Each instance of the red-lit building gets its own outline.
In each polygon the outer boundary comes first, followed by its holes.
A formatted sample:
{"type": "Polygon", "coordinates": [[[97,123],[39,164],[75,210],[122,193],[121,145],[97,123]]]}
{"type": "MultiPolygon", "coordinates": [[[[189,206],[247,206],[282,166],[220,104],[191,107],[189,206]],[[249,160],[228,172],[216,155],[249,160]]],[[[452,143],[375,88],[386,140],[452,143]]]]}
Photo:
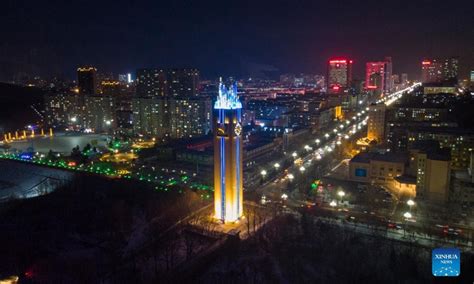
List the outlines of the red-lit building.
{"type": "Polygon", "coordinates": [[[393,84],[392,73],[392,63],[390,57],[386,57],[385,61],[371,62],[366,62],[366,72],[365,85],[366,89],[370,91],[370,90],[375,91],[381,93],[391,93],[393,84]]]}
{"type": "Polygon", "coordinates": [[[367,62],[366,65],[366,75],[365,86],[367,90],[381,91],[384,90],[385,82],[385,76],[386,62],[367,62]]]}
{"type": "Polygon", "coordinates": [[[327,87],[329,93],[340,93],[349,87],[352,81],[352,67],[353,61],[348,59],[343,59],[337,58],[339,59],[330,59],[328,63],[327,87]]]}

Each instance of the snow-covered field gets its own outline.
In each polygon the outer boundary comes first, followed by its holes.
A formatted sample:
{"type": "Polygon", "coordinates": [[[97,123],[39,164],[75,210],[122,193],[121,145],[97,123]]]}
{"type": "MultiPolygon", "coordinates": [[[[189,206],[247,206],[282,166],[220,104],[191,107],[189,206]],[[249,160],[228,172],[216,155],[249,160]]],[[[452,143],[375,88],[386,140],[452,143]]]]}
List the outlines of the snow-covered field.
{"type": "Polygon", "coordinates": [[[41,167],[29,164],[2,160],[0,163],[0,202],[4,202],[13,199],[30,198],[50,193],[73,177],[73,173],[56,169],[41,167]]]}

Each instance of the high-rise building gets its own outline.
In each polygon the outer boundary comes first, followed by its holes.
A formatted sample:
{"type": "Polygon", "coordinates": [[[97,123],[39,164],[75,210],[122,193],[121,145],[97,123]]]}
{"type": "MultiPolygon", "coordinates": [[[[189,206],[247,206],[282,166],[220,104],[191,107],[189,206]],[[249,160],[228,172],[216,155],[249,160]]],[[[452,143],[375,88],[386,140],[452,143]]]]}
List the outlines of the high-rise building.
{"type": "Polygon", "coordinates": [[[120,90],[121,88],[120,83],[119,81],[111,80],[101,81],[101,93],[107,96],[116,96],[120,94],[120,90]]]}
{"type": "Polygon", "coordinates": [[[211,121],[212,111],[210,98],[200,98],[192,97],[188,98],[173,98],[169,100],[170,126],[170,136],[173,138],[189,138],[206,135],[211,129],[211,121]]]}
{"type": "Polygon", "coordinates": [[[393,88],[392,67],[391,57],[386,57],[385,61],[371,62],[366,62],[366,89],[378,92],[387,94],[391,92],[393,88]]]}
{"type": "Polygon", "coordinates": [[[137,97],[144,98],[149,98],[166,97],[168,94],[168,85],[167,74],[164,69],[138,69],[136,79],[137,83],[136,88],[136,93],[137,97]]]}
{"type": "Polygon", "coordinates": [[[192,68],[176,68],[168,70],[167,74],[168,90],[168,95],[171,97],[192,97],[198,95],[199,77],[199,73],[198,69],[192,68]]]}
{"type": "Polygon", "coordinates": [[[209,98],[194,97],[190,98],[169,98],[159,97],[157,98],[134,98],[132,101],[132,120],[134,132],[138,134],[156,136],[160,138],[167,137],[178,139],[183,138],[188,138],[206,135],[211,129],[211,118],[212,114],[211,101],[209,98]]]}
{"type": "Polygon", "coordinates": [[[393,88],[393,82],[392,73],[393,75],[392,68],[392,58],[390,57],[385,57],[385,60],[384,60],[386,64],[385,71],[385,81],[384,92],[387,94],[392,92],[393,88]]]}
{"type": "Polygon", "coordinates": [[[242,216],[243,208],[243,172],[242,165],[243,145],[241,120],[242,110],[242,105],[238,97],[236,83],[229,88],[227,88],[221,83],[219,87],[219,94],[214,106],[215,113],[214,126],[214,201],[215,217],[223,222],[232,222],[236,221],[242,216]]]}
{"type": "Polygon", "coordinates": [[[379,62],[367,62],[366,65],[366,89],[369,90],[374,91],[378,91],[380,95],[381,94],[385,88],[385,84],[386,84],[385,80],[386,76],[385,74],[386,70],[386,63],[382,61],[379,62]]]}
{"type": "Polygon", "coordinates": [[[97,69],[94,67],[79,67],[77,70],[78,85],[79,91],[80,94],[91,95],[93,95],[97,93],[97,69]]]}
{"type": "Polygon", "coordinates": [[[137,82],[136,93],[138,97],[146,98],[165,97],[192,97],[197,95],[199,83],[199,71],[194,68],[176,68],[167,70],[154,68],[156,69],[141,69],[137,70],[137,82]]]}
{"type": "Polygon", "coordinates": [[[454,57],[449,58],[440,58],[426,59],[422,61],[422,83],[440,83],[448,81],[450,82],[457,83],[458,71],[458,58],[454,57]]]}
{"type": "Polygon", "coordinates": [[[103,132],[115,128],[116,124],[115,111],[115,105],[114,98],[110,96],[87,96],[85,98],[83,118],[84,120],[83,127],[91,130],[97,133],[103,132]]]}
{"type": "Polygon", "coordinates": [[[346,59],[330,59],[328,63],[328,69],[327,84],[328,92],[333,93],[341,93],[346,89],[350,87],[352,80],[352,67],[353,61],[346,59]]]}
{"type": "Polygon", "coordinates": [[[168,101],[166,98],[156,97],[158,98],[132,98],[132,119],[133,131],[138,134],[161,137],[161,138],[169,135],[169,124],[168,101]]]}
{"type": "Polygon", "coordinates": [[[386,107],[384,103],[375,105],[369,106],[368,117],[368,127],[367,138],[370,140],[374,140],[382,144],[385,139],[385,119],[386,107]]]}
{"type": "Polygon", "coordinates": [[[45,121],[48,127],[57,128],[66,128],[80,126],[82,123],[83,96],[72,94],[65,94],[59,93],[57,94],[47,94],[44,96],[45,110],[45,121]]]}
{"type": "Polygon", "coordinates": [[[406,73],[402,73],[401,75],[400,82],[402,85],[404,87],[408,85],[408,74],[406,73]]]}

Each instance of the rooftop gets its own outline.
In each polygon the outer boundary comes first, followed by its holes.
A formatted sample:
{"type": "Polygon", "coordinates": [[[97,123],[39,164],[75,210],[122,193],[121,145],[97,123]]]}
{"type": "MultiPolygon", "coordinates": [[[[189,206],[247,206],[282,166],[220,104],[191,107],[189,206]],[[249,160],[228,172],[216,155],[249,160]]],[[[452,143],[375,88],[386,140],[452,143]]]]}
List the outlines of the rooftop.
{"type": "Polygon", "coordinates": [[[364,163],[370,163],[370,161],[379,161],[395,163],[405,163],[408,159],[408,157],[406,153],[385,153],[385,154],[370,152],[363,152],[358,154],[351,159],[351,162],[364,163]]]}

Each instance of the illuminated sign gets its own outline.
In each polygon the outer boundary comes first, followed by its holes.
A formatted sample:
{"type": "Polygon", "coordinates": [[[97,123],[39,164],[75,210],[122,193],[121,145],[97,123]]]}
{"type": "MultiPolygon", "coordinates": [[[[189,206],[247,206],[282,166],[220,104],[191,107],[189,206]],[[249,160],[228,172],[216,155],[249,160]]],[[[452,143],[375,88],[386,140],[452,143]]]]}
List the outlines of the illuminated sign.
{"type": "Polygon", "coordinates": [[[355,171],[355,176],[360,177],[366,177],[367,175],[367,171],[368,170],[364,169],[357,168],[355,171]]]}
{"type": "MultiPolygon", "coordinates": [[[[347,62],[348,61],[344,59],[342,60],[330,60],[329,63],[332,64],[346,64],[347,62]]],[[[352,61],[349,62],[352,63],[352,61]]]]}

